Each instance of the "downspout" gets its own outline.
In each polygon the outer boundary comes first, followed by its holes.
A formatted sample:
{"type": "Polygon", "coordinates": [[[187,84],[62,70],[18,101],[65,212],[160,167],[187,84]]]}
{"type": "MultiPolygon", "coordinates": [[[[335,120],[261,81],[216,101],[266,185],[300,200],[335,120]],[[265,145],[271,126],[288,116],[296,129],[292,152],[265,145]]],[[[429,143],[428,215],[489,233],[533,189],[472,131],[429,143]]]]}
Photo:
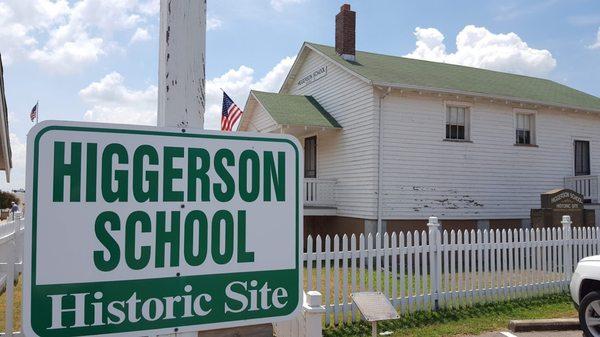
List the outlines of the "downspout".
{"type": "Polygon", "coordinates": [[[383,113],[382,109],[383,101],[391,92],[391,87],[387,87],[387,89],[384,94],[379,96],[379,117],[378,134],[379,138],[378,147],[378,173],[377,177],[378,181],[377,196],[378,196],[377,205],[377,233],[383,233],[382,206],[382,198],[383,170],[383,124],[383,113]]]}

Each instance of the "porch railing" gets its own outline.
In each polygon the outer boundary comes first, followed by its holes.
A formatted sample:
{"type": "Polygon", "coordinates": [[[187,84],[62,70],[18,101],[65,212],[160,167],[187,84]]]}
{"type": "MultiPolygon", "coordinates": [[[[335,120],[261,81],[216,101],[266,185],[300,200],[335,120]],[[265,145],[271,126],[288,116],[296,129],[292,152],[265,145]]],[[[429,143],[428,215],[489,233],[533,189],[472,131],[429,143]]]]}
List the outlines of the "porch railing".
{"type": "Polygon", "coordinates": [[[315,206],[332,207],[336,206],[335,198],[335,194],[334,187],[335,189],[336,180],[332,179],[322,179],[304,178],[304,206],[315,206]]]}
{"type": "Polygon", "coordinates": [[[589,200],[593,203],[598,203],[600,200],[600,181],[599,176],[584,175],[586,176],[565,177],[565,187],[573,190],[583,195],[585,200],[589,200]]]}

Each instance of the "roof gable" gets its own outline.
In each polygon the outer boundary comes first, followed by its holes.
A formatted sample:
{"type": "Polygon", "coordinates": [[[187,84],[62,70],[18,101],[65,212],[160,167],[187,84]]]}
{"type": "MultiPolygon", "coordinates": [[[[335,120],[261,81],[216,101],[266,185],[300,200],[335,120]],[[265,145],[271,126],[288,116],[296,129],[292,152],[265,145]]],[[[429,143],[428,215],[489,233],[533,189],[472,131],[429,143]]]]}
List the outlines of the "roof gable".
{"type": "Polygon", "coordinates": [[[255,91],[251,91],[251,96],[255,98],[267,111],[276,123],[280,125],[297,126],[305,126],[334,128],[341,128],[340,124],[311,96],[292,95],[255,91]]]}
{"type": "Polygon", "coordinates": [[[333,47],[311,43],[305,43],[305,45],[323,55],[363,79],[367,79],[374,84],[403,86],[408,88],[427,89],[456,93],[473,94],[527,102],[588,110],[600,111],[600,98],[549,80],[477,68],[372,53],[356,51],[356,58],[354,62],[345,60],[338,55],[333,47]]]}

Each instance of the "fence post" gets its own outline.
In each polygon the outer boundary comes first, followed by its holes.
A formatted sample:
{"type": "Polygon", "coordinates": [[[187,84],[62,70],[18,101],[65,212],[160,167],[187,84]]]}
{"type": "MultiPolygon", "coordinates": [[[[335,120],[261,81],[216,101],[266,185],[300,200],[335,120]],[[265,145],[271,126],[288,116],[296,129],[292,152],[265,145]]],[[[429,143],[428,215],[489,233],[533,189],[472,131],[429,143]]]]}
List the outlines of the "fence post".
{"type": "Polygon", "coordinates": [[[563,252],[563,258],[565,271],[566,282],[569,283],[572,276],[573,270],[572,244],[573,246],[572,237],[572,224],[571,217],[567,215],[563,215],[561,223],[562,223],[564,247],[563,252]]]}
{"type": "Polygon", "coordinates": [[[8,242],[8,251],[6,255],[6,281],[5,296],[6,300],[5,302],[6,306],[5,317],[5,335],[9,337],[13,337],[14,323],[13,309],[14,305],[14,284],[16,276],[15,275],[15,266],[16,246],[15,241],[17,233],[17,221],[14,220],[10,223],[6,225],[13,225],[13,231],[8,242]]]}
{"type": "Polygon", "coordinates": [[[310,291],[306,293],[305,302],[303,306],[304,315],[305,321],[305,337],[322,337],[322,317],[325,312],[325,309],[322,305],[322,296],[320,292],[316,291],[310,291]]]}
{"type": "Polygon", "coordinates": [[[440,251],[441,245],[441,225],[440,225],[437,217],[430,217],[427,225],[428,227],[429,244],[430,250],[429,258],[430,266],[431,290],[431,295],[434,301],[434,310],[439,310],[439,301],[441,289],[441,255],[440,251]]]}

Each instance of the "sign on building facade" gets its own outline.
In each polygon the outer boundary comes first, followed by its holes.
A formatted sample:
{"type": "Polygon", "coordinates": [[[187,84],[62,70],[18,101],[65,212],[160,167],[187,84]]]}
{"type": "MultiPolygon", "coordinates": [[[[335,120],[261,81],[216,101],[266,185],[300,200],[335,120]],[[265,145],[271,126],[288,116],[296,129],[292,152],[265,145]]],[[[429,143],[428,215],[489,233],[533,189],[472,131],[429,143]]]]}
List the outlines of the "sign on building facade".
{"type": "Polygon", "coordinates": [[[26,233],[24,277],[24,327],[27,336],[125,335],[134,331],[155,334],[214,329],[276,321],[293,315],[299,307],[301,299],[301,272],[299,260],[302,212],[300,197],[301,178],[300,173],[301,154],[297,141],[282,135],[227,134],[102,124],[59,122],[43,122],[34,127],[28,137],[27,181],[29,218],[26,233]]]}
{"type": "Polygon", "coordinates": [[[582,195],[573,190],[567,189],[555,189],[540,194],[541,205],[541,209],[532,209],[530,213],[533,228],[554,227],[562,227],[562,218],[565,214],[570,216],[574,226],[595,226],[595,210],[584,209],[584,199],[582,195]]]}

